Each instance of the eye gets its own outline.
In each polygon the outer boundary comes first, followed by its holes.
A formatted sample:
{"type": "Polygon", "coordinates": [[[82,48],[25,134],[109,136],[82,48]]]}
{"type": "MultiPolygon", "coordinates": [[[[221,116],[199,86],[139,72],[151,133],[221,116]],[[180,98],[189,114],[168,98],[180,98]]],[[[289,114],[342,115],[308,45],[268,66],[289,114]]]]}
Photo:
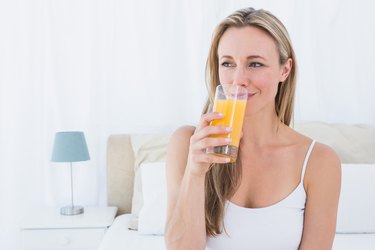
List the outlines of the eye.
{"type": "Polygon", "coordinates": [[[249,64],[249,67],[256,68],[261,67],[264,65],[261,63],[257,62],[253,62],[249,64]]]}
{"type": "Polygon", "coordinates": [[[221,66],[226,67],[232,67],[233,65],[233,64],[228,62],[225,62],[221,63],[221,66]]]}

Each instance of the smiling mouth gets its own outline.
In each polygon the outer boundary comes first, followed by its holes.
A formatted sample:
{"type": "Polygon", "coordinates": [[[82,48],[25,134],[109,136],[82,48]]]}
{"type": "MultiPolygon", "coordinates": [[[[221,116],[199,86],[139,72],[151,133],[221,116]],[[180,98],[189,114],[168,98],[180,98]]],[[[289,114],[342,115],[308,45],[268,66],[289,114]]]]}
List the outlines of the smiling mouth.
{"type": "Polygon", "coordinates": [[[249,99],[255,95],[257,93],[248,93],[248,99],[249,99]]]}

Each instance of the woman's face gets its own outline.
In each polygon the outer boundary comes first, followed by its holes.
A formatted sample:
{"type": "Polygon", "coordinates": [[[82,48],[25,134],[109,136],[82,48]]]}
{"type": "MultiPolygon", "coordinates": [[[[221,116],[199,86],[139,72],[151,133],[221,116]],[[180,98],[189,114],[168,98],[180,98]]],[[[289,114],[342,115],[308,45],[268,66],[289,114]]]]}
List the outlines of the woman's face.
{"type": "Polygon", "coordinates": [[[218,51],[219,78],[221,83],[240,85],[246,88],[249,93],[248,104],[246,110],[246,114],[254,114],[262,110],[267,109],[275,110],[275,96],[276,96],[279,82],[283,82],[287,77],[290,71],[291,65],[291,58],[284,65],[280,65],[279,60],[279,54],[274,40],[264,31],[255,27],[248,26],[239,28],[232,27],[225,31],[219,42],[218,51]]]}

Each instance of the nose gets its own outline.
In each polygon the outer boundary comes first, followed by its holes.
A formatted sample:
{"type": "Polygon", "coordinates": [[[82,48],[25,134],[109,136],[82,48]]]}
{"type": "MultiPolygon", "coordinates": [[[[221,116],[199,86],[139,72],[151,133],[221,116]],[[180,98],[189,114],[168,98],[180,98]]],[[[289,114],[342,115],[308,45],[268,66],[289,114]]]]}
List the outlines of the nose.
{"type": "Polygon", "coordinates": [[[243,87],[247,87],[249,84],[250,80],[248,74],[246,74],[245,69],[239,67],[239,68],[236,69],[233,75],[233,82],[232,80],[233,85],[235,85],[243,87]]]}

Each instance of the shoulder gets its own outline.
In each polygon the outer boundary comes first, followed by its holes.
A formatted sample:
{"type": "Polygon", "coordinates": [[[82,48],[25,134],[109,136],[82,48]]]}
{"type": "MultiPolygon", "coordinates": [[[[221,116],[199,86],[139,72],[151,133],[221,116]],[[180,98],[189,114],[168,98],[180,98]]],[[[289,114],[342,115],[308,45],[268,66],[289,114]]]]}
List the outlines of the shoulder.
{"type": "Polygon", "coordinates": [[[341,175],[341,163],[339,158],[336,152],[330,147],[322,143],[316,142],[312,151],[309,159],[307,168],[306,173],[307,188],[310,186],[321,185],[325,183],[328,185],[331,183],[331,185],[340,185],[341,175]]]}
{"type": "Polygon", "coordinates": [[[168,144],[167,153],[167,168],[178,165],[179,166],[183,166],[186,164],[187,158],[189,152],[190,138],[193,134],[195,130],[195,126],[182,126],[173,132],[170,138],[170,140],[168,144]]]}
{"type": "Polygon", "coordinates": [[[313,166],[318,170],[323,170],[332,169],[332,170],[340,168],[341,163],[339,158],[336,152],[330,147],[324,144],[317,142],[316,142],[314,146],[313,150],[311,154],[311,160],[310,158],[311,165],[315,165],[313,166]]]}
{"type": "MultiPolygon", "coordinates": [[[[340,159],[335,151],[329,146],[319,142],[315,142],[314,146],[312,150],[307,164],[306,175],[313,176],[326,173],[331,171],[331,174],[336,174],[340,173],[341,165],[340,159]]],[[[300,145],[300,148],[304,148],[312,142],[312,139],[305,135],[297,131],[292,128],[289,128],[290,133],[288,134],[297,145],[300,145]]]]}
{"type": "Polygon", "coordinates": [[[197,127],[191,126],[182,126],[177,129],[172,133],[171,140],[178,140],[190,138],[194,132],[196,128],[197,127]]]}
{"type": "Polygon", "coordinates": [[[193,134],[196,128],[193,126],[182,126],[173,132],[170,139],[168,147],[168,151],[170,150],[174,151],[176,148],[177,150],[185,147],[189,144],[190,140],[190,138],[193,134]]]}

